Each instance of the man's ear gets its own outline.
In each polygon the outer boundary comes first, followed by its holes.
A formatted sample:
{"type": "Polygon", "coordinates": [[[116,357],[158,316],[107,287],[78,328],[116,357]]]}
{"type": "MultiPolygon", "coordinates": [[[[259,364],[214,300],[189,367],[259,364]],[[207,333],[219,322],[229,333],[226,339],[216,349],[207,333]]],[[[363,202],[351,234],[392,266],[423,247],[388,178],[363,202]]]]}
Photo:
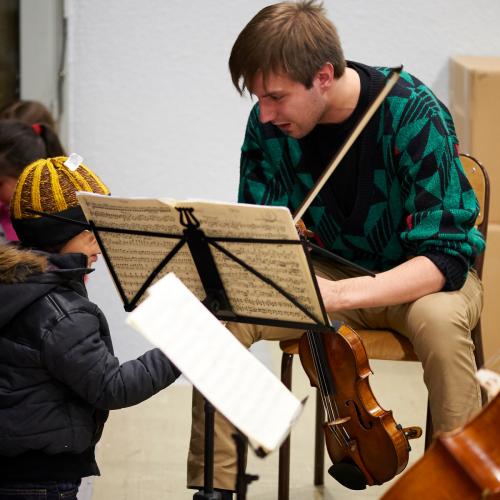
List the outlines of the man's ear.
{"type": "Polygon", "coordinates": [[[321,67],[316,74],[314,79],[318,82],[320,88],[326,89],[330,87],[334,79],[334,69],[332,64],[328,62],[321,67]]]}

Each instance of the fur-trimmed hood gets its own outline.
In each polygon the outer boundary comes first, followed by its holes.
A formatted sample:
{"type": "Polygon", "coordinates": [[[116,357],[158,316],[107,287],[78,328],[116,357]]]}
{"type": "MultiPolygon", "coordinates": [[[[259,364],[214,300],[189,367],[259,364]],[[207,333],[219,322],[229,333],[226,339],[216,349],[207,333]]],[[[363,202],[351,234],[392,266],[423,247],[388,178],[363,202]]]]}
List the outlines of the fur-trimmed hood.
{"type": "Polygon", "coordinates": [[[82,295],[87,296],[82,277],[93,270],[86,268],[86,257],[82,254],[73,254],[57,255],[20,249],[14,245],[0,245],[0,328],[7,324],[11,319],[36,300],[45,295],[58,286],[63,284],[74,289],[82,295]]]}
{"type": "Polygon", "coordinates": [[[21,250],[11,245],[2,245],[0,248],[0,283],[7,284],[17,283],[25,281],[28,276],[42,273],[46,271],[49,264],[46,256],[44,255],[27,250],[21,250]]]}

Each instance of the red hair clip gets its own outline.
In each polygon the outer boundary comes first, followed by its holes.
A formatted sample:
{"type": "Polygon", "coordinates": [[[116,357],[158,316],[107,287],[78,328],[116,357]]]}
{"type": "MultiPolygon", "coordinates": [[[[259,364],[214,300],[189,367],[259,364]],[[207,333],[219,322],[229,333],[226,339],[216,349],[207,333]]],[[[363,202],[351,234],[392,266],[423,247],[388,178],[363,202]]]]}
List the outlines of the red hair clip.
{"type": "Polygon", "coordinates": [[[40,136],[41,134],[41,125],[38,123],[36,123],[31,126],[35,133],[40,136]]]}

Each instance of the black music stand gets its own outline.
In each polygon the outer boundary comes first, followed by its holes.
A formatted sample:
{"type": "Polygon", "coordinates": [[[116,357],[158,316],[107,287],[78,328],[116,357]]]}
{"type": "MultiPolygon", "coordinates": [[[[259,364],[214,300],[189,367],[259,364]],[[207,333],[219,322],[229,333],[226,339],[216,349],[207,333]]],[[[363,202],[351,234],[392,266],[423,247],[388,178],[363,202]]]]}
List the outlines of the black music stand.
{"type": "MultiPolygon", "coordinates": [[[[304,245],[300,240],[283,240],[240,238],[208,238],[200,228],[200,223],[195,216],[193,208],[178,208],[181,225],[185,228],[182,235],[162,235],[166,237],[177,237],[179,241],[151,274],[131,301],[124,300],[126,310],[133,309],[149,285],[180,249],[187,244],[206,294],[203,304],[220,320],[240,322],[264,323],[287,327],[319,330],[323,331],[331,329],[327,316],[321,301],[323,319],[317,318],[311,313],[291,295],[271,280],[254,269],[220,245],[220,242],[232,242],[258,244],[265,243],[304,245]],[[276,321],[265,318],[246,317],[235,314],[232,309],[215,261],[211,252],[211,247],[216,249],[277,290],[311,319],[311,323],[305,323],[285,321],[276,321]]],[[[204,489],[194,494],[193,499],[220,500],[221,494],[213,489],[214,418],[214,406],[205,398],[204,409],[205,416],[204,481],[204,489]]],[[[238,456],[237,495],[238,500],[245,500],[247,485],[259,476],[246,474],[244,470],[244,458],[247,438],[239,431],[234,435],[238,456]]],[[[108,266],[122,298],[126,297],[100,234],[107,231],[153,236],[150,232],[99,227],[90,220],[90,225],[95,235],[108,266]]],[[[261,456],[266,455],[259,449],[255,452],[261,456]]],[[[312,273],[311,261],[308,259],[309,268],[312,273]]],[[[315,281],[316,293],[320,293],[315,281]]]]}
{"type": "MultiPolygon", "coordinates": [[[[187,244],[206,294],[203,304],[220,320],[251,323],[262,323],[288,327],[322,331],[331,330],[326,313],[320,300],[323,318],[317,318],[311,313],[291,295],[271,280],[247,264],[219,244],[223,242],[232,242],[258,244],[265,243],[304,245],[300,240],[233,238],[208,238],[200,228],[200,223],[195,216],[193,208],[177,208],[184,231],[182,235],[172,235],[96,226],[93,221],[89,222],[101,249],[102,253],[121,296],[127,311],[131,311],[135,306],[154,279],[172,259],[183,246],[187,244]],[[270,319],[241,316],[234,314],[210,248],[215,248],[282,294],[308,317],[312,322],[275,321],[270,319]],[[128,300],[101,237],[101,233],[114,232],[147,236],[160,236],[179,239],[177,243],[150,275],[132,299],[128,300]]],[[[205,398],[204,410],[205,416],[204,489],[194,494],[193,499],[220,500],[221,494],[213,489],[214,416],[214,406],[205,398]]],[[[247,485],[259,476],[246,474],[244,470],[244,458],[247,438],[239,431],[234,437],[238,454],[237,500],[245,500],[247,485]]],[[[262,450],[255,450],[258,455],[263,456],[262,450]]],[[[308,258],[309,269],[312,273],[312,266],[308,258]]],[[[317,295],[319,290],[314,279],[317,295]]]]}

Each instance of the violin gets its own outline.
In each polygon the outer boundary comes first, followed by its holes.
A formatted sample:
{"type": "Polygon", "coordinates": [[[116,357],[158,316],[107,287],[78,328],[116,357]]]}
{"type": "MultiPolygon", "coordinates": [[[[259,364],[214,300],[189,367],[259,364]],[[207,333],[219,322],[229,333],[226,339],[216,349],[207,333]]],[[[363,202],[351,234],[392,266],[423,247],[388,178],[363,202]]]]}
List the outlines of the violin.
{"type": "Polygon", "coordinates": [[[500,393],[481,412],[466,425],[454,431],[438,435],[422,458],[413,465],[383,496],[381,500],[398,500],[402,498],[428,498],[434,500],[454,500],[458,498],[465,500],[474,500],[482,498],[500,499],[500,438],[498,432],[498,424],[500,420],[500,393]]]}
{"type": "Polygon", "coordinates": [[[306,332],[300,340],[299,355],[304,369],[312,385],[318,388],[325,410],[327,418],[324,424],[325,441],[329,455],[333,463],[328,472],[341,484],[351,489],[363,489],[368,485],[379,485],[391,479],[405,468],[408,462],[410,447],[407,439],[421,436],[420,428],[403,429],[395,421],[391,412],[381,408],[371,390],[368,378],[371,373],[365,349],[359,336],[348,325],[342,324],[334,327],[334,332],[306,332]]]}
{"type": "MultiPolygon", "coordinates": [[[[368,377],[371,371],[362,341],[352,329],[343,324],[334,327],[333,331],[305,333],[299,342],[299,353],[302,365],[312,385],[318,388],[327,417],[324,427],[327,450],[333,463],[328,472],[341,484],[352,489],[363,489],[368,485],[382,484],[401,472],[407,465],[410,448],[408,439],[420,437],[422,430],[417,427],[404,429],[395,422],[391,411],[386,411],[379,406],[369,384],[368,377]]],[[[301,218],[319,192],[396,82],[402,68],[398,68],[392,72],[382,90],[374,100],[297,210],[294,215],[294,221],[301,238],[310,238],[314,234],[307,229],[301,218]]]]}

